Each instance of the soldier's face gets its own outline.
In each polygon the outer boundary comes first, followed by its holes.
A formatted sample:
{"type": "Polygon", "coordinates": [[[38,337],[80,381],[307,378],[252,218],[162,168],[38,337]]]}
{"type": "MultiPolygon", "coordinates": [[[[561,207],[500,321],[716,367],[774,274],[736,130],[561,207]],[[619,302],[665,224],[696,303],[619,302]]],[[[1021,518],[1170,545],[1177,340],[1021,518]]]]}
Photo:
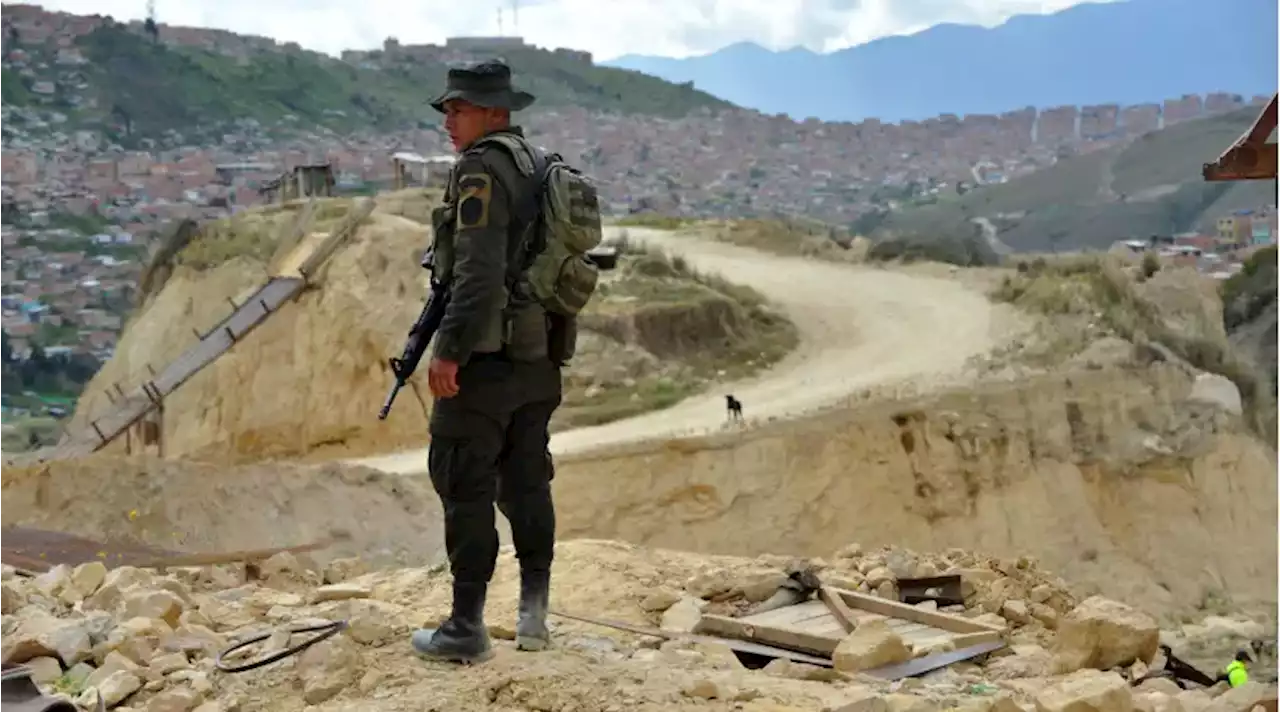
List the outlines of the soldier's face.
{"type": "Polygon", "coordinates": [[[450,137],[454,150],[460,152],[487,133],[491,117],[492,111],[463,100],[452,100],[445,103],[445,128],[450,137]]]}

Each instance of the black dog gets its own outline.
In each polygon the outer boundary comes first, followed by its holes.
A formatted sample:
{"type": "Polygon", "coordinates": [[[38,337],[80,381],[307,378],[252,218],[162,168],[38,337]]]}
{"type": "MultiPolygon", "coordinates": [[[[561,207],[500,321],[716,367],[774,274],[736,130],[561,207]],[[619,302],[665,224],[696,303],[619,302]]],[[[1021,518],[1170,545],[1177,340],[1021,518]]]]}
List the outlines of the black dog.
{"type": "Polygon", "coordinates": [[[729,420],[743,421],[742,403],[732,395],[726,395],[727,416],[729,420]]]}

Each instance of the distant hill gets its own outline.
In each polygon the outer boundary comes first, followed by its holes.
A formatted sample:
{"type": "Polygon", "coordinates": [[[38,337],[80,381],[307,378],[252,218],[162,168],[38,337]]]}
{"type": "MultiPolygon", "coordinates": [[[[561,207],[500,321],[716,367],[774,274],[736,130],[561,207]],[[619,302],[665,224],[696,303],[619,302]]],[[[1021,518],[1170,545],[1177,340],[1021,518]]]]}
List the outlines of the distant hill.
{"type": "Polygon", "coordinates": [[[998,239],[1016,251],[1067,250],[1085,248],[1105,249],[1117,240],[1200,229],[1212,231],[1216,218],[1231,211],[1276,203],[1273,181],[1206,183],[1201,176],[1202,163],[1212,161],[1251,125],[1260,109],[1252,107],[1214,117],[1191,121],[1145,135],[1129,145],[1068,158],[1048,168],[1006,183],[982,187],[960,196],[938,197],[935,202],[888,213],[875,227],[871,234],[970,236],[975,220],[985,219],[998,230],[998,239]]]}
{"type": "MultiPolygon", "coordinates": [[[[134,137],[155,137],[171,129],[190,134],[196,126],[249,118],[268,125],[292,115],[300,128],[325,127],[337,130],[411,127],[423,120],[435,123],[428,102],[442,91],[448,67],[443,62],[419,56],[383,63],[382,67],[347,62],[293,46],[253,51],[245,60],[193,46],[156,43],[128,24],[108,23],[76,38],[75,44],[87,63],[70,70],[53,59],[59,51],[55,39],[25,43],[19,31],[6,38],[6,52],[17,47],[31,56],[24,76],[6,59],[3,85],[5,105],[21,106],[39,104],[59,108],[78,124],[130,125],[134,137]],[[57,95],[43,98],[30,89],[43,79],[57,83],[57,95]]],[[[519,82],[538,96],[537,110],[570,105],[609,112],[680,116],[702,107],[725,107],[729,104],[708,94],[636,72],[593,65],[574,56],[530,48],[505,51],[519,82]]]]}
{"type": "Polygon", "coordinates": [[[1277,0],[1128,0],[1104,4],[1083,4],[1053,14],[1016,16],[996,28],[945,24],[908,36],[889,37],[826,55],[798,49],[775,53],[750,43],[735,44],[708,55],[684,59],[627,55],[607,63],[613,66],[634,69],[677,82],[687,82],[734,103],[766,112],[836,121],[924,119],[944,113],[1000,113],[1030,105],[1041,107],[1111,103],[1138,104],[1194,93],[1225,91],[1246,95],[1274,93],[1277,85],[1277,0]]]}

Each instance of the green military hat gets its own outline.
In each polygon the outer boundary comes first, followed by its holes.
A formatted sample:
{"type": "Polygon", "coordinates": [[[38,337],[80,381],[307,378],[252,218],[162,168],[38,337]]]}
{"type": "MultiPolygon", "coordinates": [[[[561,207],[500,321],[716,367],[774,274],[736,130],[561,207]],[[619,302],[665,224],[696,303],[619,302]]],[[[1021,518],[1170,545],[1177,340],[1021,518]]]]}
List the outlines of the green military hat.
{"type": "Polygon", "coordinates": [[[449,69],[447,80],[447,87],[444,93],[430,104],[433,108],[443,113],[445,103],[451,100],[460,99],[482,107],[506,109],[514,112],[525,109],[535,101],[534,95],[513,87],[511,81],[511,69],[501,60],[487,60],[474,65],[449,69]]]}

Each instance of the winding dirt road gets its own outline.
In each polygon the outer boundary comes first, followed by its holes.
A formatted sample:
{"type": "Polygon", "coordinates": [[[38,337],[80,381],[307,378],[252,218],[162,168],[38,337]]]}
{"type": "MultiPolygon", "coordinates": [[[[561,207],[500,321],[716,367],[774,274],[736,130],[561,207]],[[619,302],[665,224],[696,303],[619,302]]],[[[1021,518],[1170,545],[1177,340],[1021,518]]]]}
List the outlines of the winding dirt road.
{"type": "MultiPolygon", "coordinates": [[[[732,393],[742,401],[748,421],[791,417],[836,403],[866,388],[909,383],[914,390],[924,390],[959,377],[968,358],[990,351],[1008,332],[991,303],[982,295],[955,281],[868,267],[777,256],[721,242],[661,231],[627,228],[629,238],[685,257],[696,268],[757,289],[797,325],[801,345],[779,364],[754,378],[711,388],[672,407],[607,424],[561,432],[552,437],[551,449],[557,454],[645,440],[719,430],[725,426],[724,394],[732,393]]],[[[421,473],[427,459],[421,449],[352,461],[391,473],[421,473]]]]}

